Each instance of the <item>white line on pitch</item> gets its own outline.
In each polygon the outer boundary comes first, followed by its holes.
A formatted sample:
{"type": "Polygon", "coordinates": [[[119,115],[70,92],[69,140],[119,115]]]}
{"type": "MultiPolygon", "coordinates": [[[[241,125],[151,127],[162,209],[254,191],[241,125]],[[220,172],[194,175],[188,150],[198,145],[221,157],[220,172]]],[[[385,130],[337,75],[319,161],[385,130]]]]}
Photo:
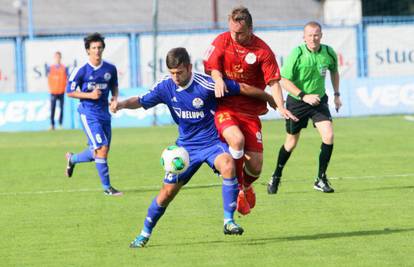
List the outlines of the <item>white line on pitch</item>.
{"type": "MultiPolygon", "coordinates": [[[[43,191],[21,192],[6,192],[0,193],[0,196],[23,195],[49,194],[58,193],[70,193],[93,192],[99,192],[103,190],[99,189],[74,189],[72,190],[51,190],[43,191]]],[[[329,177],[330,180],[353,179],[371,179],[392,178],[409,177],[414,176],[414,173],[408,173],[406,174],[395,174],[375,176],[355,176],[333,177],[329,177]]],[[[124,189],[125,191],[144,190],[157,190],[161,187],[157,186],[141,186],[134,188],[124,189]]],[[[205,187],[220,186],[220,183],[214,183],[210,184],[187,185],[182,189],[189,188],[200,188],[205,187]]],[[[299,180],[294,180],[297,181],[299,180]]]]}

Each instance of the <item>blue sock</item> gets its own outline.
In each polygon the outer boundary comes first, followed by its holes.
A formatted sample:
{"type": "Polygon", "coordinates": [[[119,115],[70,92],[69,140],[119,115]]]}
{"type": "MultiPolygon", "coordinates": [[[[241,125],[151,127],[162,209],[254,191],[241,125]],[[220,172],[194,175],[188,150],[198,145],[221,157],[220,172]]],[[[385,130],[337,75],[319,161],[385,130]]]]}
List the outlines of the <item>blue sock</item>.
{"type": "Polygon", "coordinates": [[[102,184],[104,190],[107,190],[110,186],[109,168],[107,163],[107,159],[105,158],[95,158],[96,169],[97,169],[99,176],[101,180],[101,184],[102,184]]]}
{"type": "Polygon", "coordinates": [[[144,227],[142,232],[140,233],[144,235],[144,236],[149,237],[151,234],[153,229],[156,225],[158,221],[162,216],[164,213],[166,209],[166,207],[162,207],[157,204],[156,199],[157,198],[154,198],[148,210],[146,218],[144,222],[144,227]]]}
{"type": "Polygon", "coordinates": [[[73,154],[70,160],[71,162],[72,163],[73,163],[90,162],[94,160],[93,153],[89,148],[88,148],[83,151],[77,154],[73,154]]]}
{"type": "Polygon", "coordinates": [[[236,177],[228,179],[223,179],[222,190],[223,205],[224,211],[224,221],[226,222],[232,220],[233,220],[233,216],[236,209],[237,203],[237,199],[239,191],[238,186],[238,182],[236,177]]]}

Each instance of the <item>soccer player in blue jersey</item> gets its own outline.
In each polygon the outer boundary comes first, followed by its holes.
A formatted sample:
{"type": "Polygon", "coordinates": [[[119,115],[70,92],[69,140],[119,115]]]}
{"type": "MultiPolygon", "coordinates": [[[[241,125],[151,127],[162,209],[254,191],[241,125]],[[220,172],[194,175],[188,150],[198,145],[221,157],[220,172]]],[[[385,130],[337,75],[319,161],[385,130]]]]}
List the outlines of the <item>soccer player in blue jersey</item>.
{"type": "MultiPolygon", "coordinates": [[[[214,92],[214,82],[209,76],[192,72],[192,67],[189,56],[185,48],[174,48],[167,53],[166,63],[171,75],[162,80],[148,93],[142,97],[133,97],[111,106],[113,112],[124,108],[131,109],[142,108],[147,109],[161,103],[167,105],[174,120],[178,124],[179,136],[176,142],[177,146],[183,146],[190,154],[190,166],[183,174],[177,174],[166,173],[163,186],[158,194],[153,200],[148,210],[142,231],[130,245],[131,248],[144,247],[148,241],[156,224],[164,213],[168,205],[180,190],[192,177],[205,161],[211,168],[220,173],[223,179],[222,188],[222,193],[224,213],[224,234],[231,235],[241,235],[244,230],[240,225],[236,224],[233,217],[236,207],[236,202],[239,190],[235,170],[234,161],[229,153],[227,144],[220,141],[214,122],[214,113],[217,105],[214,92]]],[[[237,83],[231,80],[225,80],[230,95],[242,93],[251,95],[267,101],[274,107],[276,107],[272,97],[263,91],[253,87],[237,83]]]]}
{"type": "Polygon", "coordinates": [[[84,45],[89,58],[89,62],[79,68],[74,70],[69,79],[66,90],[68,96],[74,98],[80,99],[80,103],[78,109],[84,131],[88,139],[89,147],[82,152],[75,154],[70,152],[66,153],[67,165],[66,172],[66,176],[71,177],[73,173],[74,168],[77,163],[90,162],[94,161],[105,193],[107,195],[119,196],[123,194],[111,186],[107,159],[111,141],[111,117],[108,107],[109,103],[108,101],[109,93],[111,92],[111,101],[112,105],[116,105],[118,96],[118,87],[117,70],[115,66],[103,60],[102,56],[105,46],[104,37],[98,33],[94,33],[84,38],[84,45]]]}

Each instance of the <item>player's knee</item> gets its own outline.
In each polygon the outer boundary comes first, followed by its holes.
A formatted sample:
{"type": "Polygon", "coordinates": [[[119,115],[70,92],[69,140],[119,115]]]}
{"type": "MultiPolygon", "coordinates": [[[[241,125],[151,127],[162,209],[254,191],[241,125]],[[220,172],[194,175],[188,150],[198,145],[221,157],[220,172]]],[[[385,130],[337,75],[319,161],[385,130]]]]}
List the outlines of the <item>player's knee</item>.
{"type": "Polygon", "coordinates": [[[109,150],[109,147],[107,146],[102,146],[95,150],[95,155],[98,157],[103,158],[107,158],[109,150]]]}
{"type": "Polygon", "coordinates": [[[333,144],[334,139],[334,135],[333,132],[329,132],[325,134],[324,135],[322,138],[323,143],[328,144],[333,144]]]}
{"type": "Polygon", "coordinates": [[[230,156],[222,159],[222,161],[220,165],[220,174],[224,177],[233,177],[235,174],[235,166],[232,158],[230,156]]]}
{"type": "Polygon", "coordinates": [[[231,147],[235,150],[242,150],[244,147],[245,140],[243,135],[235,134],[237,135],[232,135],[225,138],[227,143],[228,143],[230,147],[231,147]]]}

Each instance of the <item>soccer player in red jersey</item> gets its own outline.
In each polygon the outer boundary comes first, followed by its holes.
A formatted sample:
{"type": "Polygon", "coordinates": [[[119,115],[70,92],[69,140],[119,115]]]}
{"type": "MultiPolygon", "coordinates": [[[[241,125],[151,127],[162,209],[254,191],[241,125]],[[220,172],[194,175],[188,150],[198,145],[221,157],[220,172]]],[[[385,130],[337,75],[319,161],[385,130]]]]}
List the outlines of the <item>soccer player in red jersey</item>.
{"type": "MultiPolygon", "coordinates": [[[[229,31],[217,36],[206,53],[204,62],[205,72],[211,75],[215,83],[215,91],[216,97],[222,97],[227,90],[223,78],[233,79],[238,82],[248,84],[264,90],[266,86],[270,86],[274,99],[283,118],[297,120],[284,106],[282,91],[279,81],[281,77],[278,65],[274,54],[265,42],[253,34],[253,26],[251,14],[247,8],[241,6],[233,9],[228,19],[229,31]]],[[[260,176],[263,160],[263,146],[260,121],[259,116],[267,112],[266,102],[244,96],[231,96],[220,98],[218,108],[215,114],[215,120],[216,126],[221,136],[229,144],[230,152],[236,163],[237,177],[239,177],[240,192],[238,197],[237,210],[242,214],[248,214],[255,205],[256,199],[252,184],[260,176]]]]}

